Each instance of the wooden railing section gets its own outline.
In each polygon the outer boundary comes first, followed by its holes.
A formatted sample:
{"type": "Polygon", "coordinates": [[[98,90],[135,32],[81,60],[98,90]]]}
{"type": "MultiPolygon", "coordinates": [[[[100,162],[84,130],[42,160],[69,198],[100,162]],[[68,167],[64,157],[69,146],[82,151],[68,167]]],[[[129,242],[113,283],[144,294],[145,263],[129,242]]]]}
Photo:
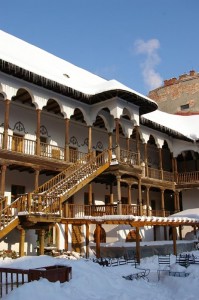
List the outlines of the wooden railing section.
{"type": "Polygon", "coordinates": [[[72,193],[76,192],[96,176],[104,170],[110,165],[110,150],[105,150],[96,157],[93,153],[87,154],[84,159],[78,161],[67,169],[50,180],[31,193],[26,194],[22,195],[12,203],[8,206],[5,199],[1,199],[0,204],[2,208],[0,214],[1,227],[6,227],[15,217],[15,210],[17,211],[16,216],[21,212],[29,214],[30,213],[41,213],[45,215],[54,214],[61,216],[62,208],[62,202],[72,195],[72,193]]]}
{"type": "MultiPolygon", "coordinates": [[[[100,216],[113,215],[117,215],[118,213],[118,206],[114,204],[100,205],[82,205],[70,204],[66,204],[65,207],[64,213],[64,217],[71,218],[82,218],[86,216],[100,216]]],[[[128,215],[139,216],[140,214],[140,207],[137,205],[133,205],[123,204],[122,203],[121,208],[122,215],[128,215]]],[[[169,216],[172,212],[167,211],[146,209],[142,209],[142,215],[145,216],[160,216],[164,217],[165,216],[169,216]]]]}
{"type": "MultiPolygon", "coordinates": [[[[69,149],[69,154],[67,158],[65,148],[56,145],[52,145],[47,143],[40,142],[40,153],[39,155],[46,158],[59,160],[66,161],[73,163],[80,159],[84,157],[85,153],[78,151],[74,149],[69,149]]],[[[15,136],[9,135],[8,137],[7,150],[25,154],[28,155],[36,155],[36,141],[25,138],[21,136],[15,136]]],[[[3,149],[3,133],[0,133],[0,149],[3,149]]]]}
{"type": "Polygon", "coordinates": [[[134,166],[132,165],[138,165],[138,153],[131,151],[123,149],[120,149],[120,162],[126,164],[134,166]]]}
{"type": "Polygon", "coordinates": [[[178,184],[185,183],[193,183],[197,182],[195,183],[199,182],[199,171],[195,171],[193,172],[188,172],[182,173],[178,173],[177,178],[177,182],[178,184]]]}

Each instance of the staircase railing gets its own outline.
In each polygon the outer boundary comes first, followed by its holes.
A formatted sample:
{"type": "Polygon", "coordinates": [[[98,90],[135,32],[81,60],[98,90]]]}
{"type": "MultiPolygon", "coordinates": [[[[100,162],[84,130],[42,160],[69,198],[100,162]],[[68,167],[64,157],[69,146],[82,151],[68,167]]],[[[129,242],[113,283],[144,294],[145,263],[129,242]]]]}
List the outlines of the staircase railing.
{"type": "Polygon", "coordinates": [[[45,192],[50,189],[57,184],[63,180],[67,177],[72,174],[77,170],[83,165],[90,160],[90,157],[94,155],[93,152],[91,153],[85,154],[85,156],[69,167],[65,170],[60,173],[48,181],[46,182],[35,190],[34,189],[33,193],[41,193],[45,192]]]}
{"type": "Polygon", "coordinates": [[[68,168],[54,177],[34,191],[33,194],[45,194],[46,196],[52,194],[58,196],[58,195],[62,195],[64,191],[71,189],[75,185],[79,184],[81,180],[82,179],[89,176],[106,163],[110,163],[110,150],[105,150],[97,156],[95,156],[93,152],[85,156],[84,160],[80,160],[78,161],[72,166],[68,168]]]}
{"type": "MultiPolygon", "coordinates": [[[[16,218],[15,211],[15,210],[17,206],[18,199],[13,202],[9,205],[7,205],[7,199],[1,199],[1,207],[3,207],[0,212],[0,223],[1,229],[6,227],[10,222],[16,218]]],[[[5,198],[7,198],[6,196],[5,198]]]]}

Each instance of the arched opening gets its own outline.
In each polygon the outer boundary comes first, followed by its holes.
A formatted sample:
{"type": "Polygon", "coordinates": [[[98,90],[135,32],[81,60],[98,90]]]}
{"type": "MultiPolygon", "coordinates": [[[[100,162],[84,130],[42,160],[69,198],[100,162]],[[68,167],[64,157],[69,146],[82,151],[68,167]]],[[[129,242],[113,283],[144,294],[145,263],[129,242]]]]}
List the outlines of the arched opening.
{"type": "Polygon", "coordinates": [[[17,92],[15,96],[12,97],[12,101],[18,103],[20,103],[26,106],[29,106],[34,107],[34,104],[32,102],[32,98],[29,92],[26,90],[22,88],[20,88],[17,92]]]}
{"type": "Polygon", "coordinates": [[[61,112],[60,106],[57,102],[57,101],[53,99],[49,99],[46,106],[43,107],[43,110],[48,112],[49,113],[55,114],[60,116],[64,117],[62,113],[61,112]]]}

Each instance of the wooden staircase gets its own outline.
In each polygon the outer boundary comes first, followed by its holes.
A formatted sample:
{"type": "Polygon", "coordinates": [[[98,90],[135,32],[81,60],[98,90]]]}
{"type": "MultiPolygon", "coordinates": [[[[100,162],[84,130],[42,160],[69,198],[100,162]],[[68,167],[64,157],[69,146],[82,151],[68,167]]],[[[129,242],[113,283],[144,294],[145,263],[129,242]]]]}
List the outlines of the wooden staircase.
{"type": "Polygon", "coordinates": [[[19,220],[17,216],[15,214],[15,205],[14,201],[11,205],[7,205],[7,197],[1,197],[0,200],[0,240],[11,231],[18,226],[19,222],[19,220]]]}
{"type": "Polygon", "coordinates": [[[111,150],[105,150],[97,156],[92,153],[85,155],[85,157],[79,160],[71,166],[48,181],[31,193],[27,194],[21,196],[8,206],[3,199],[0,208],[3,207],[0,211],[0,222],[1,228],[0,235],[0,239],[16,227],[19,223],[19,216],[23,217],[32,215],[36,215],[40,218],[39,221],[45,222],[45,219],[51,220],[49,218],[53,216],[61,216],[62,204],[64,202],[104,171],[110,166],[111,158],[111,150]]]}

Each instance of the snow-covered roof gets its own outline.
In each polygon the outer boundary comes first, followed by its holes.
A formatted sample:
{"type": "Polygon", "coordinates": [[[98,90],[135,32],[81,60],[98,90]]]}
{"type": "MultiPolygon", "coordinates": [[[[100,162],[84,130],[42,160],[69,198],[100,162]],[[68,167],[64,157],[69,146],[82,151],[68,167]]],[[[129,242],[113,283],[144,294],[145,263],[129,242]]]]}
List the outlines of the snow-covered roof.
{"type": "Polygon", "coordinates": [[[118,90],[126,92],[140,98],[139,100],[141,105],[142,100],[146,101],[150,108],[147,111],[151,111],[157,108],[157,104],[151,99],[139,93],[115,80],[106,80],[101,77],[76,66],[58,57],[24,41],[5,32],[0,30],[0,38],[1,42],[0,53],[0,59],[7,62],[38,75],[78,91],[87,95],[94,95],[105,92],[114,90],[118,90]]]}
{"type": "Polygon", "coordinates": [[[199,139],[199,130],[198,132],[199,124],[199,115],[195,115],[185,116],[171,114],[157,110],[156,111],[143,115],[142,117],[143,121],[144,119],[160,125],[170,129],[174,131],[172,132],[177,132],[185,136],[191,140],[196,141],[199,139]]]}

